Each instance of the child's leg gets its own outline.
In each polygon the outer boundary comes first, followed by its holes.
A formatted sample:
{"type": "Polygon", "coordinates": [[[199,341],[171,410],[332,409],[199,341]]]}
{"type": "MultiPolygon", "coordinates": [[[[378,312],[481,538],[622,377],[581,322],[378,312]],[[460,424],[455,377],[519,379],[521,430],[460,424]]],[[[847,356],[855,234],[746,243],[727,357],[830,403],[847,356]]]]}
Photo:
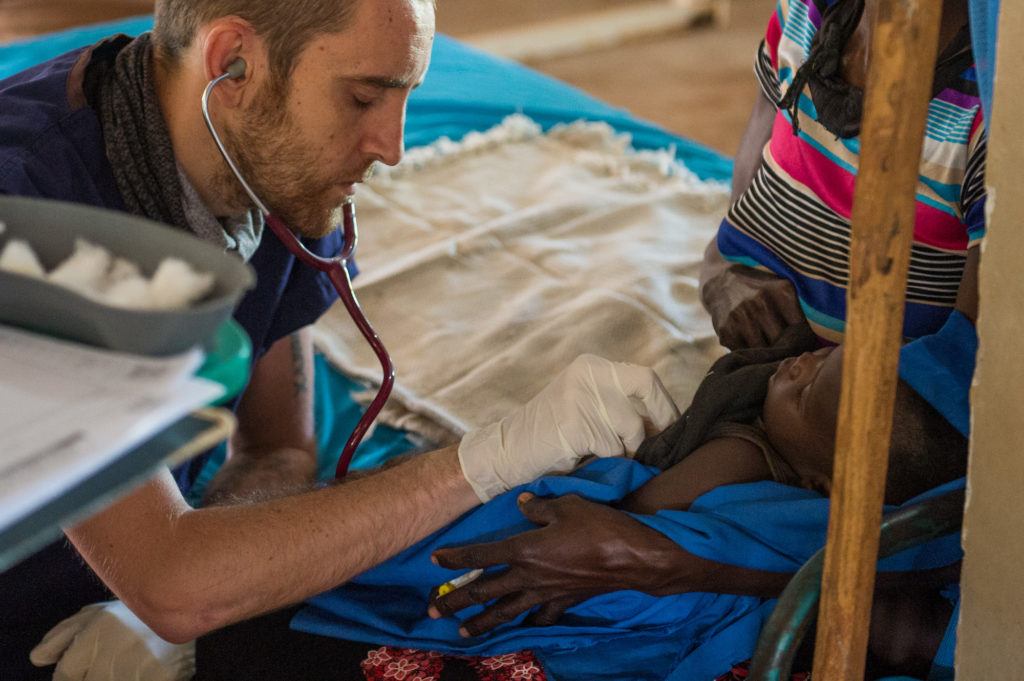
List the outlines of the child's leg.
{"type": "Polygon", "coordinates": [[[869,678],[901,674],[919,678],[927,677],[934,658],[942,641],[954,606],[937,591],[890,591],[876,595],[873,605],[868,654],[869,678]]]}

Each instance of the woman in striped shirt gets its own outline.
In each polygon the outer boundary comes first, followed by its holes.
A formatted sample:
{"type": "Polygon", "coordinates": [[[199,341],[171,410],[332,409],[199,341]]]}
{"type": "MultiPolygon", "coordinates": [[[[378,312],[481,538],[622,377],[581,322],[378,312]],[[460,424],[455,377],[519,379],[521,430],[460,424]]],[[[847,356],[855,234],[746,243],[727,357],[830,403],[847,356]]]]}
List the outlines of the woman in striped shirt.
{"type": "MultiPolygon", "coordinates": [[[[755,68],[761,90],[736,160],[732,205],[707,253],[701,275],[701,294],[723,345],[732,349],[770,345],[787,325],[805,320],[824,341],[841,342],[844,333],[849,272],[850,217],[860,154],[860,120],[870,38],[870,10],[864,12],[865,0],[780,0],[757,55],[755,68]]],[[[907,290],[904,336],[908,340],[937,333],[955,308],[972,320],[976,317],[978,244],[985,232],[984,203],[985,132],[970,46],[966,0],[944,0],[940,47],[917,190],[917,214],[907,290]]]]}

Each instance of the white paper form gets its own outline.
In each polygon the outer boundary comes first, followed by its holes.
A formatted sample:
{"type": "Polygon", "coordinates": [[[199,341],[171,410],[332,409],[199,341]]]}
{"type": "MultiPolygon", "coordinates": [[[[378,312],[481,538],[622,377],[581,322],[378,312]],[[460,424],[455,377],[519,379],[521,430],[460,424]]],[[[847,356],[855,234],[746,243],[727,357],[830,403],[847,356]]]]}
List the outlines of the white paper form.
{"type": "Polygon", "coordinates": [[[208,404],[224,393],[221,385],[191,376],[203,359],[199,350],[168,358],[151,358],[104,351],[0,326],[0,529],[56,497],[194,409],[208,404]]]}

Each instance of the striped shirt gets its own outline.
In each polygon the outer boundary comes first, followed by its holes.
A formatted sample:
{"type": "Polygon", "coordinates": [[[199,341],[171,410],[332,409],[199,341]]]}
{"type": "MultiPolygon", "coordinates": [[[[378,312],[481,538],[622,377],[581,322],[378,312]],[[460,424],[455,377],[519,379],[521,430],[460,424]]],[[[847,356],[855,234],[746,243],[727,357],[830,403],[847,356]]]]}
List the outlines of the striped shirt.
{"type": "MultiPolygon", "coordinates": [[[[849,274],[850,218],[860,153],[860,138],[839,139],[820,124],[808,87],[799,99],[799,134],[794,136],[790,114],[778,107],[796,72],[808,56],[824,10],[838,0],[780,0],[755,59],[755,71],[764,95],[777,106],[774,126],[752,184],[731,207],[720,228],[716,244],[726,260],[770,271],[793,282],[803,309],[816,334],[830,341],[840,342],[844,331],[849,274]]],[[[916,221],[907,289],[904,336],[910,339],[933,333],[943,325],[955,302],[969,247],[977,244],[985,234],[984,181],[986,140],[975,73],[973,66],[930,101],[924,148],[916,194],[916,221]]]]}

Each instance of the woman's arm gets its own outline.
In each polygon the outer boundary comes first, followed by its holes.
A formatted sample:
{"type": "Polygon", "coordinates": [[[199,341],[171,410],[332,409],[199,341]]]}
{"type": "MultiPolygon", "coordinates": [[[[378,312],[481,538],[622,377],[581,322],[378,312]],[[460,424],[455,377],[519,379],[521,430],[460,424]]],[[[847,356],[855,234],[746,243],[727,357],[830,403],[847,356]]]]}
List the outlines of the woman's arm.
{"type": "Polygon", "coordinates": [[[777,110],[775,104],[766,97],[763,93],[759,93],[741,140],[734,162],[734,169],[731,190],[731,202],[737,201],[750,185],[762,160],[764,148],[770,140],[775,117],[777,110]]]}
{"type": "MultiPolygon", "coordinates": [[[[801,322],[804,317],[791,283],[772,274],[725,260],[719,251],[716,237],[707,247],[699,275],[701,300],[711,316],[714,327],[722,344],[732,350],[748,347],[763,347],[772,344],[787,326],[801,322]]],[[[776,111],[775,104],[759,93],[735,160],[732,190],[732,202],[736,202],[750,186],[761,163],[764,148],[771,138],[776,111]]]]}
{"type": "MultiPolygon", "coordinates": [[[[568,607],[599,594],[619,590],[636,590],[655,595],[701,592],[777,597],[790,581],[792,574],[751,569],[704,559],[689,552],[664,535],[622,511],[573,496],[545,500],[524,493],[519,503],[522,514],[541,528],[498,542],[437,550],[433,555],[439,565],[456,571],[507,565],[507,571],[485,576],[432,602],[431,617],[450,616],[470,606],[492,603],[486,610],[462,624],[465,635],[479,635],[536,607],[530,623],[537,625],[552,625],[568,607]]],[[[624,510],[636,513],[686,509],[696,498],[717,486],[768,479],[767,463],[757,446],[738,438],[721,438],[705,444],[679,464],[647,484],[621,502],[624,510]]],[[[924,572],[881,574],[878,579],[879,589],[933,588],[956,579],[948,568],[924,572]]]]}
{"type": "Polygon", "coordinates": [[[978,286],[978,280],[980,264],[980,246],[974,246],[968,250],[966,263],[954,308],[974,323],[977,319],[979,305],[978,286]]]}

